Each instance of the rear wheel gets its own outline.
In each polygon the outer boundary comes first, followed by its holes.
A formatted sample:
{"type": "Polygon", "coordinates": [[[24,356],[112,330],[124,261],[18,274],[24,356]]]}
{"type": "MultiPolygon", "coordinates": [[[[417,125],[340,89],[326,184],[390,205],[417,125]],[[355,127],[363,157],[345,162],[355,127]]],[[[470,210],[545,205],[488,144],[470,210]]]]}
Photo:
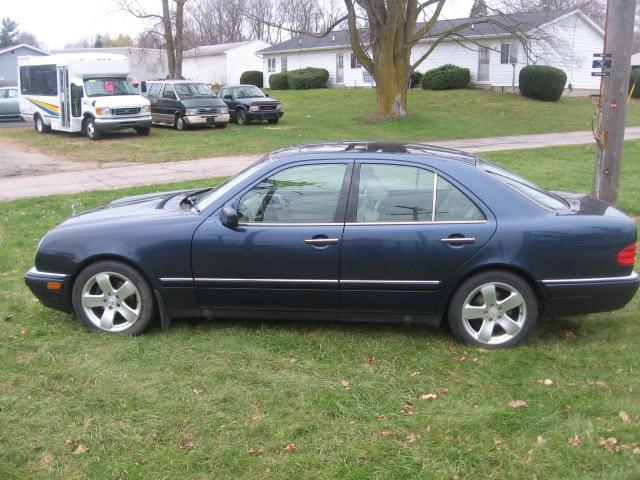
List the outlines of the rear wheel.
{"type": "Polygon", "coordinates": [[[136,131],[138,135],[144,136],[148,136],[150,133],[150,127],[142,127],[140,128],[136,128],[135,131],[136,131]]]}
{"type": "Polygon", "coordinates": [[[448,319],[451,330],[460,341],[472,345],[491,348],[509,347],[517,345],[527,338],[535,326],[538,310],[536,295],[527,282],[517,275],[505,271],[495,270],[480,273],[464,281],[453,296],[449,306],[448,319]]]}
{"type": "Polygon", "coordinates": [[[236,112],[236,121],[238,125],[245,125],[248,123],[248,119],[246,111],[242,109],[238,109],[236,112]]]}
{"type": "Polygon", "coordinates": [[[86,119],[85,127],[85,131],[88,138],[93,141],[98,140],[102,137],[101,133],[97,128],[95,123],[95,119],[91,118],[86,119]]]}
{"type": "Polygon", "coordinates": [[[72,290],[72,301],[75,313],[89,329],[107,333],[137,335],[141,333],[149,327],[153,319],[155,306],[151,289],[146,281],[140,273],[128,265],[120,262],[107,260],[94,263],[85,268],[77,277],[72,290]]]}
{"type": "Polygon", "coordinates": [[[41,115],[37,114],[35,117],[34,122],[34,127],[37,132],[41,134],[47,133],[51,130],[50,126],[46,125],[41,115]]]}
{"type": "Polygon", "coordinates": [[[182,116],[177,116],[174,123],[174,128],[179,131],[184,131],[188,129],[188,126],[186,122],[182,116]]]}

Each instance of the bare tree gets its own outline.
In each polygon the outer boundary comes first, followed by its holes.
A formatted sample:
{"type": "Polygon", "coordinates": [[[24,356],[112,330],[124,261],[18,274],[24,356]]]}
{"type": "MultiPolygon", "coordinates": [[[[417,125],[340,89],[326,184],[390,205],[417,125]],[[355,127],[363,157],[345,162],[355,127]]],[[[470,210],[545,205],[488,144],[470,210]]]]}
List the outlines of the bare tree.
{"type": "Polygon", "coordinates": [[[115,0],[121,9],[140,19],[146,20],[150,25],[146,33],[148,35],[159,35],[163,40],[163,44],[167,54],[167,59],[169,74],[171,78],[182,78],[182,58],[184,47],[184,7],[188,0],[161,0],[161,13],[154,11],[148,11],[140,4],[139,0],[115,0]]]}
{"type": "Polygon", "coordinates": [[[498,5],[503,11],[511,13],[526,12],[531,12],[547,10],[551,11],[580,9],[595,22],[600,26],[604,26],[606,10],[606,0],[500,0],[498,5]]]}
{"type": "Polygon", "coordinates": [[[245,0],[194,0],[191,4],[186,16],[185,31],[187,42],[191,47],[203,45],[236,42],[244,39],[245,0]]]}

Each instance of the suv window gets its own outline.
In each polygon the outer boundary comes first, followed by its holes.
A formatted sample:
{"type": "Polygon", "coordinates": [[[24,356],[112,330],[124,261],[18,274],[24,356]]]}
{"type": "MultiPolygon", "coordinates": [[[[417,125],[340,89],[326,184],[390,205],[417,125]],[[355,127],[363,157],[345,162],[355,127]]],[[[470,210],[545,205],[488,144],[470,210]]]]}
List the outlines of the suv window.
{"type": "Polygon", "coordinates": [[[439,176],[437,180],[436,210],[435,221],[470,221],[485,220],[485,217],[475,204],[463,193],[446,180],[439,176]]]}
{"type": "Polygon", "coordinates": [[[173,99],[177,98],[174,90],[172,85],[170,84],[165,84],[164,90],[163,93],[163,98],[173,99]]]}
{"type": "Polygon", "coordinates": [[[154,97],[158,97],[159,96],[162,85],[163,84],[155,83],[149,86],[147,95],[150,96],[154,97]]]}
{"type": "Polygon", "coordinates": [[[408,166],[385,164],[361,164],[356,222],[431,222],[432,216],[434,173],[425,169],[408,166]]]}
{"type": "Polygon", "coordinates": [[[239,219],[240,223],[266,222],[273,223],[331,223],[335,222],[340,195],[347,164],[315,164],[293,167],[279,172],[261,181],[242,197],[238,207],[239,219]]]}
{"type": "Polygon", "coordinates": [[[219,96],[221,99],[224,98],[225,95],[230,95],[231,93],[230,89],[226,88],[224,88],[219,92],[219,96]]]}

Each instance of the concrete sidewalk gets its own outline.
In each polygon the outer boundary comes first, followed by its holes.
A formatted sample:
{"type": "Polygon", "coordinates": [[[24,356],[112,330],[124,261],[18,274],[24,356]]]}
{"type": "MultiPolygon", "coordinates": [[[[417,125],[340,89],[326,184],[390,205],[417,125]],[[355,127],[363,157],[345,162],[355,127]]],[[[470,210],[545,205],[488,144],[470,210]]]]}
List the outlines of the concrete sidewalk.
{"type": "MultiPolygon", "coordinates": [[[[118,189],[134,186],[175,182],[229,175],[235,174],[258,159],[262,155],[242,155],[160,163],[121,165],[103,164],[99,165],[76,162],[65,162],[64,172],[38,175],[19,175],[0,178],[0,201],[5,201],[47,195],[75,193],[84,191],[118,189]],[[74,171],[70,163],[76,164],[79,169],[74,171]]],[[[429,142],[430,145],[452,148],[473,152],[482,152],[583,144],[588,144],[594,141],[591,131],[557,133],[453,140],[429,142]]],[[[625,132],[625,139],[640,139],[640,127],[628,127],[625,132]]]]}

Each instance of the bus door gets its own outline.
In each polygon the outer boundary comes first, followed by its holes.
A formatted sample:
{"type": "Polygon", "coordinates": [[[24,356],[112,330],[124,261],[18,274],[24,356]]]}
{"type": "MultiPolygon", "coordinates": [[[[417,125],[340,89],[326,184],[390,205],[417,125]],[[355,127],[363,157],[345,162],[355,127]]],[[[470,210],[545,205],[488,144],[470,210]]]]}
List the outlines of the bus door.
{"type": "Polygon", "coordinates": [[[60,126],[61,130],[71,130],[71,103],[69,83],[68,67],[62,66],[58,66],[58,78],[60,110],[59,114],[60,116],[60,126]]]}

